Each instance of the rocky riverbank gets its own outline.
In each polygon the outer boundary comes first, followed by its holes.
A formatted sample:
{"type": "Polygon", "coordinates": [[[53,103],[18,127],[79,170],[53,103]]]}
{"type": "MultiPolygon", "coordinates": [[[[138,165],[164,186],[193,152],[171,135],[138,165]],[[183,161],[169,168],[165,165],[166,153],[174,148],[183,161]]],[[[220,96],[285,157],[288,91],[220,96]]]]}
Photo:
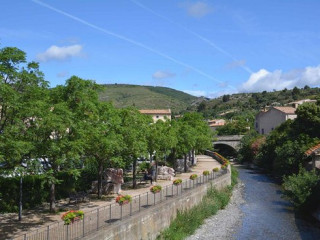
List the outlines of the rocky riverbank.
{"type": "Polygon", "coordinates": [[[241,225],[242,214],[240,206],[245,203],[244,196],[244,184],[240,181],[234,188],[232,196],[229,203],[225,209],[219,210],[217,214],[205,220],[204,224],[192,235],[187,238],[187,240],[205,240],[209,239],[222,240],[233,239],[232,235],[233,236],[241,225]]]}

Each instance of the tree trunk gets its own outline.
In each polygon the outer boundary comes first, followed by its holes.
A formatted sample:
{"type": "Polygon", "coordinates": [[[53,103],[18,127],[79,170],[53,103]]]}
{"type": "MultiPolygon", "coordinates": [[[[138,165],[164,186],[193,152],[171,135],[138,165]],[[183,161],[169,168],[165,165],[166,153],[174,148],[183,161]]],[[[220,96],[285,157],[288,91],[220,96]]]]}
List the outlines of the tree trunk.
{"type": "Polygon", "coordinates": [[[20,188],[19,191],[20,189],[19,202],[19,211],[18,220],[21,221],[22,219],[22,199],[23,193],[22,195],[23,189],[23,179],[21,175],[20,179],[20,183],[19,188],[20,188]]]}
{"type": "Polygon", "coordinates": [[[195,163],[195,151],[196,150],[192,149],[192,160],[193,166],[195,163]]]}
{"type": "Polygon", "coordinates": [[[176,150],[177,149],[173,148],[171,150],[172,153],[173,163],[174,170],[176,171],[178,167],[176,156],[176,150]]]}
{"type": "Polygon", "coordinates": [[[156,159],[155,164],[155,177],[154,181],[157,182],[158,170],[158,162],[156,159]]]}
{"type": "Polygon", "coordinates": [[[187,154],[184,154],[184,171],[186,174],[187,170],[187,154]]]}
{"type": "Polygon", "coordinates": [[[134,158],[133,163],[133,189],[135,189],[137,184],[136,183],[136,170],[137,160],[138,159],[134,158]]]}
{"type": "Polygon", "coordinates": [[[56,211],[55,198],[55,183],[51,183],[50,190],[50,212],[54,212],[56,211]]]}
{"type": "Polygon", "coordinates": [[[194,164],[191,154],[191,151],[189,151],[188,154],[189,161],[191,162],[191,166],[195,165],[194,164]]]}
{"type": "Polygon", "coordinates": [[[102,195],[102,181],[103,171],[103,167],[102,163],[99,164],[98,173],[98,198],[100,199],[102,195]]]}

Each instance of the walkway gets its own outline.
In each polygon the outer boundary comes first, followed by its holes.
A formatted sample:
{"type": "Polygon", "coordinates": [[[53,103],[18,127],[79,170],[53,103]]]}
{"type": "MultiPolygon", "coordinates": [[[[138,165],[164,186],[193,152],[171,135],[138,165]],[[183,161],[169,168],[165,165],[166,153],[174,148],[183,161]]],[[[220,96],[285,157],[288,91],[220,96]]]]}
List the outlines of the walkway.
{"type": "MultiPolygon", "coordinates": [[[[22,222],[17,221],[17,214],[4,214],[0,215],[0,239],[6,239],[21,235],[27,232],[35,230],[40,227],[42,228],[54,222],[62,221],[60,218],[61,214],[50,214],[47,212],[48,206],[44,206],[37,209],[24,212],[22,222]]],[[[104,200],[99,200],[95,199],[89,201],[91,202],[80,203],[76,205],[66,204],[66,201],[61,201],[57,204],[58,208],[63,209],[62,213],[67,210],[74,209],[82,209],[85,213],[89,213],[96,210],[97,208],[106,207],[115,202],[114,197],[117,195],[113,195],[104,200]]],[[[180,174],[175,178],[188,179],[190,175],[195,173],[199,175],[205,170],[211,170],[216,167],[220,167],[219,163],[210,157],[203,155],[197,155],[197,165],[192,168],[190,173],[184,173],[180,174]]],[[[145,193],[149,192],[150,184],[144,185],[139,185],[140,189],[135,189],[123,190],[120,194],[128,194],[134,197],[139,195],[145,193]]],[[[156,183],[164,187],[172,184],[172,181],[161,180],[156,183]]]]}

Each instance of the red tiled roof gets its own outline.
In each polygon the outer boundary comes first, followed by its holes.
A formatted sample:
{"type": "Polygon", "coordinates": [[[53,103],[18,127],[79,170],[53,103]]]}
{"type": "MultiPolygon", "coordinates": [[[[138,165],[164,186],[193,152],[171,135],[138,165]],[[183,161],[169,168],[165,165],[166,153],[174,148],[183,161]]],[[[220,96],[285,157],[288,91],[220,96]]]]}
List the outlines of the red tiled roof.
{"type": "Polygon", "coordinates": [[[142,109],[144,110],[140,110],[139,109],[140,113],[145,114],[160,114],[167,115],[171,115],[171,110],[169,109],[142,109]]]}
{"type": "Polygon", "coordinates": [[[296,109],[292,107],[273,107],[273,108],[278,110],[287,114],[295,114],[296,109]]]}
{"type": "Polygon", "coordinates": [[[320,143],[312,147],[305,152],[305,155],[309,156],[314,152],[319,149],[320,149],[320,143]]]}

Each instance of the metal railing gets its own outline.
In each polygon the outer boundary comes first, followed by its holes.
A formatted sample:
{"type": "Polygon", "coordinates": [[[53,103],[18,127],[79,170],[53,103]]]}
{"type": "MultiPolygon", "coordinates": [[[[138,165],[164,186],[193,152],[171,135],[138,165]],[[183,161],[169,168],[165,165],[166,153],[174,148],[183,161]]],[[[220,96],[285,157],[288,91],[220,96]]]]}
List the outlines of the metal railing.
{"type": "Polygon", "coordinates": [[[121,205],[114,203],[103,207],[97,208],[89,212],[85,212],[83,220],[81,220],[69,225],[65,225],[63,221],[43,227],[31,232],[26,233],[18,237],[13,238],[13,240],[67,240],[80,239],[85,236],[106,226],[122,220],[124,218],[147,209],[165,201],[181,195],[185,192],[193,189],[217,178],[227,173],[227,168],[218,172],[211,172],[208,176],[201,175],[194,180],[186,179],[179,185],[168,185],[162,188],[162,190],[158,193],[147,192],[133,197],[131,202],[129,204],[121,205]]]}

